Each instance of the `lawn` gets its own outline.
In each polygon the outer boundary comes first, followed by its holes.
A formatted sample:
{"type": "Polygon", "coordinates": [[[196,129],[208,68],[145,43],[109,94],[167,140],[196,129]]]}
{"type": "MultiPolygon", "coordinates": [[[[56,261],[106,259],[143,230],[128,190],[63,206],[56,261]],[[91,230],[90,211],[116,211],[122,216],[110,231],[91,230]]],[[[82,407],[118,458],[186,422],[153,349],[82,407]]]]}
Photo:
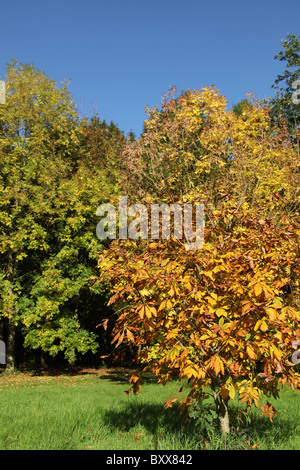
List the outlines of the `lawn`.
{"type": "MultiPolygon", "coordinates": [[[[83,370],[73,374],[60,372],[36,375],[31,373],[0,374],[1,411],[0,426],[0,450],[7,450],[94,450],[164,450],[231,449],[250,449],[271,450],[275,449],[300,450],[300,396],[288,389],[284,390],[280,398],[273,403],[278,413],[271,424],[266,416],[261,418],[259,409],[251,412],[251,423],[243,423],[238,430],[224,443],[216,429],[208,430],[202,422],[192,419],[182,423],[176,404],[173,408],[164,409],[164,404],[167,398],[177,393],[181,384],[173,383],[166,386],[158,385],[151,376],[146,380],[139,395],[126,394],[130,372],[124,369],[102,370],[83,370]]],[[[237,407],[234,403],[232,411],[237,407]]],[[[188,390],[184,388],[182,394],[188,390]]]]}

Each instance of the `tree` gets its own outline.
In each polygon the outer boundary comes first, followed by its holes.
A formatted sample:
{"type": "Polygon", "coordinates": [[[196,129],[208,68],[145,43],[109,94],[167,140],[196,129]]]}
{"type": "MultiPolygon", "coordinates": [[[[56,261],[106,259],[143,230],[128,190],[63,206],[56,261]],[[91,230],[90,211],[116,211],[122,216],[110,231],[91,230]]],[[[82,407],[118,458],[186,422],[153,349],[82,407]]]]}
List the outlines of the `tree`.
{"type": "MultiPolygon", "coordinates": [[[[298,155],[282,127],[272,125],[268,107],[250,95],[244,104],[231,112],[226,109],[226,99],[212,87],[186,91],[176,98],[174,88],[166,98],[160,112],[157,108],[149,112],[141,139],[128,145],[123,152],[123,183],[132,201],[138,200],[149,207],[154,202],[183,204],[205,202],[205,244],[201,250],[185,251],[185,239],[151,240],[115,240],[99,259],[100,278],[109,285],[113,293],[109,305],[115,305],[118,316],[112,340],[116,347],[128,342],[140,349],[137,359],[141,368],[131,377],[132,391],[139,393],[141,385],[140,375],[145,369],[154,372],[163,384],[174,378],[187,379],[191,386],[190,394],[181,401],[180,408],[183,412],[194,403],[207,397],[207,387],[211,388],[223,433],[229,432],[228,403],[236,394],[247,407],[258,406],[261,397],[277,397],[281,385],[286,383],[299,389],[299,375],[291,362],[293,341],[299,337],[298,289],[299,227],[298,214],[289,214],[288,204],[297,199],[299,192],[298,155]],[[281,287],[293,284],[294,297],[280,297],[281,287]]],[[[268,400],[261,408],[271,419],[275,410],[268,400]]]]}
{"type": "Polygon", "coordinates": [[[82,326],[87,322],[87,305],[82,302],[86,290],[102,298],[106,295],[101,286],[89,288],[88,280],[95,271],[96,252],[101,252],[102,244],[97,238],[95,231],[97,220],[95,213],[98,205],[117,189],[117,170],[113,175],[108,166],[118,154],[112,143],[113,139],[121,145],[122,137],[116,126],[78,120],[77,110],[69,92],[67,82],[60,87],[32,65],[13,63],[8,65],[6,82],[7,92],[6,104],[0,108],[0,294],[1,316],[9,330],[7,350],[8,354],[8,365],[14,366],[14,331],[16,327],[22,330],[25,346],[56,355],[61,351],[69,362],[73,362],[77,355],[97,350],[96,335],[82,326]],[[90,129],[94,124],[110,135],[96,144],[98,153],[94,155],[93,138],[97,134],[90,129]]]}
{"type": "Polygon", "coordinates": [[[296,35],[287,34],[287,39],[282,42],[282,49],[279,53],[275,55],[275,58],[285,63],[285,69],[282,74],[277,76],[275,82],[272,86],[276,91],[276,95],[270,102],[272,107],[271,112],[272,119],[276,122],[280,121],[280,117],[287,120],[290,132],[297,129],[300,124],[300,98],[299,94],[300,84],[300,35],[297,39],[296,35]]]}
{"type": "Polygon", "coordinates": [[[208,398],[207,388],[211,389],[223,434],[230,431],[228,404],[236,396],[249,408],[253,405],[257,407],[265,395],[266,401],[261,404],[262,414],[267,414],[271,420],[276,410],[269,401],[270,396],[277,399],[281,386],[287,383],[291,387],[300,390],[300,377],[291,361],[293,343],[300,336],[299,293],[299,222],[294,218],[284,220],[280,226],[275,227],[269,219],[261,219],[252,211],[242,206],[238,211],[229,200],[222,210],[211,212],[205,234],[205,244],[201,250],[190,252],[178,241],[173,239],[151,242],[115,241],[100,260],[101,279],[107,281],[113,293],[109,304],[116,304],[119,315],[114,331],[113,343],[117,345],[128,342],[140,347],[141,351],[138,356],[139,368],[131,378],[131,390],[138,395],[142,384],[141,376],[147,369],[156,374],[160,383],[165,384],[174,378],[187,379],[190,384],[190,393],[180,401],[180,411],[185,411],[193,404],[208,398]],[[294,295],[281,296],[281,287],[293,283],[294,295]]]}
{"type": "MultiPolygon", "coordinates": [[[[76,161],[74,152],[76,138],[76,117],[74,107],[69,99],[65,84],[60,90],[56,90],[55,83],[50,81],[46,76],[31,65],[18,64],[14,61],[8,65],[6,82],[7,94],[6,104],[0,108],[1,136],[0,147],[1,169],[0,189],[1,193],[1,307],[2,314],[9,322],[9,328],[13,330],[20,320],[19,298],[24,286],[21,276],[33,272],[41,259],[37,257],[37,249],[42,255],[48,250],[47,236],[47,225],[43,221],[55,212],[53,204],[56,197],[57,182],[75,167],[76,161]]],[[[8,335],[11,339],[15,336],[13,331],[8,335]]],[[[9,343],[7,350],[11,349],[9,343]]]]}

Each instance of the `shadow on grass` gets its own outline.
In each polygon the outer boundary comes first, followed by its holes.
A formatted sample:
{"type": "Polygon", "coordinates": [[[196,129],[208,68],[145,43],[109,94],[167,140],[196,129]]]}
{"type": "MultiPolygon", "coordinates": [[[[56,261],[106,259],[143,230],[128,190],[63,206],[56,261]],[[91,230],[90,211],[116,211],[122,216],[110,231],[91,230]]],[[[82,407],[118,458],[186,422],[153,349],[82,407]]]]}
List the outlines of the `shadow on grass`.
{"type": "Polygon", "coordinates": [[[130,403],[125,409],[119,410],[109,410],[103,415],[104,424],[117,431],[122,431],[129,432],[134,428],[139,426],[143,427],[154,436],[163,435],[172,435],[180,439],[189,439],[195,442],[195,449],[202,449],[203,442],[209,441],[211,450],[219,449],[228,450],[251,450],[257,444],[257,449],[275,450],[281,448],[288,448],[291,436],[295,435],[295,424],[288,419],[282,416],[275,417],[273,423],[266,417],[260,417],[259,414],[250,412],[251,423],[244,421],[238,421],[235,409],[231,411],[231,426],[232,430],[226,441],[222,440],[220,429],[216,420],[213,431],[208,432],[203,425],[203,422],[192,419],[183,422],[177,403],[171,408],[165,409],[163,405],[155,404],[150,404],[130,403]]]}
{"type": "MultiPolygon", "coordinates": [[[[114,369],[104,370],[99,377],[102,381],[102,379],[108,380],[112,382],[124,384],[128,384],[130,378],[134,373],[137,369],[123,369],[117,368],[119,369],[114,369]]],[[[158,380],[158,377],[153,374],[149,373],[144,373],[141,378],[144,382],[146,384],[156,384],[158,380]]]]}
{"type": "MultiPolygon", "coordinates": [[[[266,416],[261,417],[259,412],[252,411],[249,415],[252,421],[248,424],[244,424],[241,428],[241,432],[261,444],[259,448],[264,448],[267,450],[272,450],[283,449],[290,450],[291,445],[295,449],[297,445],[297,440],[299,443],[299,425],[297,421],[297,417],[285,416],[284,413],[279,411],[277,416],[273,416],[273,423],[266,416]]],[[[300,450],[299,444],[297,450],[300,450]]]]}
{"type": "Polygon", "coordinates": [[[118,430],[124,430],[129,431],[133,428],[140,425],[147,429],[150,433],[155,434],[158,430],[163,428],[167,431],[177,431],[181,428],[182,424],[181,416],[176,405],[166,410],[163,405],[155,404],[146,404],[130,403],[125,409],[116,411],[114,410],[110,410],[105,413],[103,419],[105,424],[118,430]]]}
{"type": "MultiPolygon", "coordinates": [[[[100,368],[68,366],[69,367],[57,367],[53,368],[51,367],[47,368],[39,367],[23,367],[16,370],[11,371],[12,374],[26,373],[35,376],[71,376],[92,375],[97,376],[102,379],[107,379],[113,381],[117,381],[121,383],[127,382],[136,369],[134,368],[130,369],[130,368],[117,367],[109,368],[100,368]]],[[[4,368],[0,373],[8,373],[4,368]]]]}

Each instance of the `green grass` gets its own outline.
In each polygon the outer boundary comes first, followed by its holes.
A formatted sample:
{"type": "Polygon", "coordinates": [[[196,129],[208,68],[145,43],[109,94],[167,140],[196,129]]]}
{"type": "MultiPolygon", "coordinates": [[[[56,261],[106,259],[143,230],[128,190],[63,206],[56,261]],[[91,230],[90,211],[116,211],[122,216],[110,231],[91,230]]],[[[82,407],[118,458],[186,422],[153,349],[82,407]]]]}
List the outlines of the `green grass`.
{"type": "MultiPolygon", "coordinates": [[[[251,423],[245,423],[224,442],[216,428],[208,433],[204,425],[191,419],[183,424],[176,405],[165,410],[164,402],[171,395],[176,395],[179,389],[179,383],[169,384],[165,387],[156,384],[151,377],[145,383],[139,396],[124,394],[129,387],[128,382],[131,373],[116,371],[97,371],[72,375],[44,375],[38,376],[23,373],[11,374],[1,373],[0,378],[1,409],[0,426],[0,450],[71,450],[92,449],[119,450],[193,450],[205,448],[210,449],[251,449],[253,445],[258,444],[258,449],[265,450],[281,449],[300,450],[300,402],[297,393],[285,388],[279,400],[272,402],[278,413],[271,424],[266,416],[261,418],[259,409],[251,412],[251,423]]],[[[232,410],[232,425],[236,424],[234,403],[232,410]]]]}

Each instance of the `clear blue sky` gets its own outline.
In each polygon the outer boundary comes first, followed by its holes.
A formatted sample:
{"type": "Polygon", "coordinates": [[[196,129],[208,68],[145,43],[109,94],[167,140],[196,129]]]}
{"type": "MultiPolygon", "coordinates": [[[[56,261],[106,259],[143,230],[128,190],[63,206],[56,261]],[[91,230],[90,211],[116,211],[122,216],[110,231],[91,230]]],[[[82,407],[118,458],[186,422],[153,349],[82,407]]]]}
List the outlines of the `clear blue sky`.
{"type": "Polygon", "coordinates": [[[0,78],[4,78],[7,64],[13,58],[20,62],[33,64],[59,83],[65,79],[72,79],[70,90],[83,113],[91,115],[97,110],[99,117],[108,121],[113,120],[126,133],[132,129],[139,136],[145,118],[144,107],[148,104],[151,108],[161,104],[161,96],[174,84],[179,91],[213,84],[228,98],[228,108],[242,99],[247,92],[254,92],[259,99],[274,95],[271,85],[284,66],[273,57],[281,48],[281,41],[286,38],[287,33],[299,35],[300,17],[300,0],[214,0],[210,1],[194,0],[106,0],[54,0],[47,2],[43,0],[2,0],[0,7],[0,78]]]}

